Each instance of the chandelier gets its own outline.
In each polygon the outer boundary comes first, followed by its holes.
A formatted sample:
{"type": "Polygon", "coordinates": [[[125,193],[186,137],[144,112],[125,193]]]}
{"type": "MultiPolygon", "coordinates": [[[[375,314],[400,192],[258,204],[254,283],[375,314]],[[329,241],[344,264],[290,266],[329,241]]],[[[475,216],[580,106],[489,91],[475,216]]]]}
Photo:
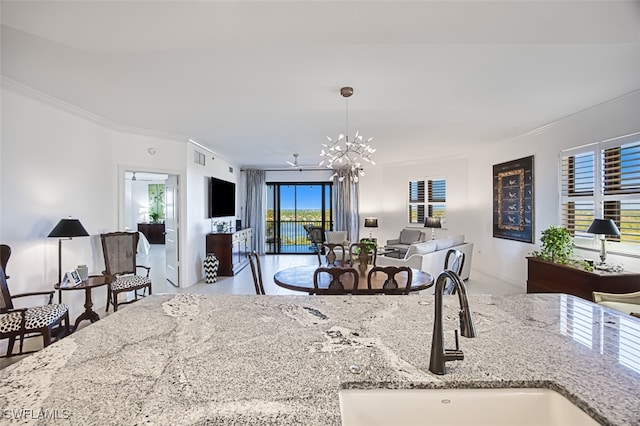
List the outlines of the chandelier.
{"type": "Polygon", "coordinates": [[[375,166],[375,162],[371,159],[371,155],[376,151],[369,143],[373,138],[369,138],[365,141],[362,135],[357,130],[353,142],[349,142],[348,99],[353,93],[353,87],[341,87],[340,94],[346,99],[346,133],[340,133],[334,142],[328,135],[327,138],[330,144],[324,144],[320,154],[322,160],[319,165],[338,170],[343,169],[347,171],[346,176],[340,176],[337,171],[330,177],[338,177],[338,181],[343,181],[347,177],[357,183],[360,176],[366,175],[362,166],[364,161],[375,166]]]}

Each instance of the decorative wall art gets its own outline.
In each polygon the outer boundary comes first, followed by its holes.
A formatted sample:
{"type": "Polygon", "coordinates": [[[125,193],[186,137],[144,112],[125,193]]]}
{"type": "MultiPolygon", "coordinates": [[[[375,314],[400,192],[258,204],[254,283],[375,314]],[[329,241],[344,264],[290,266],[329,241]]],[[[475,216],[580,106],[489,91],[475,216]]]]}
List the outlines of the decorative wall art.
{"type": "Polygon", "coordinates": [[[534,187],[533,156],[523,158],[495,165],[493,165],[493,237],[530,243],[534,243],[534,187]]]}

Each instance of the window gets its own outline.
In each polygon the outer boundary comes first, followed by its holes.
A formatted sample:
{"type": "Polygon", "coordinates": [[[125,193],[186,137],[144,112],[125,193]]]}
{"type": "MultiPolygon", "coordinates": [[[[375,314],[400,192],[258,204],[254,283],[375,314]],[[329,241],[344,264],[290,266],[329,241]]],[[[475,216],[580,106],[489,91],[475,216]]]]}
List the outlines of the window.
{"type": "Polygon", "coordinates": [[[417,180],[409,181],[409,194],[408,198],[409,202],[408,214],[409,218],[409,223],[423,224],[426,217],[439,217],[444,219],[446,216],[446,181],[443,179],[435,179],[431,180],[417,180]]]}
{"type": "Polygon", "coordinates": [[[624,245],[640,243],[640,133],[614,139],[572,150],[561,152],[561,181],[562,223],[576,238],[576,244],[592,241],[595,236],[585,233],[594,218],[610,218],[615,222],[621,233],[621,237],[606,237],[610,241],[616,241],[624,245]]]}

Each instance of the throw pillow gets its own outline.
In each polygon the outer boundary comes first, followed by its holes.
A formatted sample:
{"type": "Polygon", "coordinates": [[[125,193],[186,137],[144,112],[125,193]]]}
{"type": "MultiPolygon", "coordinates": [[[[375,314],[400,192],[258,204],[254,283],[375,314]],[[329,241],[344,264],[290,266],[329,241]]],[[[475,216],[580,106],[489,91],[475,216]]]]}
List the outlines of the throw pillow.
{"type": "Polygon", "coordinates": [[[465,238],[464,234],[457,234],[459,235],[454,235],[449,237],[452,241],[452,247],[455,246],[457,246],[463,244],[465,240],[465,238]]]}
{"type": "Polygon", "coordinates": [[[433,240],[436,244],[436,250],[440,250],[447,249],[451,247],[452,247],[453,240],[452,240],[448,238],[445,238],[441,239],[433,240]]]}
{"type": "Polygon", "coordinates": [[[347,231],[325,231],[325,235],[326,241],[327,243],[338,244],[344,244],[347,239],[347,231]]]}

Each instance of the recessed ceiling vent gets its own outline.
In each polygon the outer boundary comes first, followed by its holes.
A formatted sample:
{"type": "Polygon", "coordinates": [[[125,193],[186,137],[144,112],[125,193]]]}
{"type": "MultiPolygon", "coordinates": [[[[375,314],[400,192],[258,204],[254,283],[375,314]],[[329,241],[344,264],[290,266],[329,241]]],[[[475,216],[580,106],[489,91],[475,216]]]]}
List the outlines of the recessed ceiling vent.
{"type": "Polygon", "coordinates": [[[205,156],[206,155],[202,153],[194,150],[194,162],[203,166],[205,166],[206,161],[205,156]]]}

